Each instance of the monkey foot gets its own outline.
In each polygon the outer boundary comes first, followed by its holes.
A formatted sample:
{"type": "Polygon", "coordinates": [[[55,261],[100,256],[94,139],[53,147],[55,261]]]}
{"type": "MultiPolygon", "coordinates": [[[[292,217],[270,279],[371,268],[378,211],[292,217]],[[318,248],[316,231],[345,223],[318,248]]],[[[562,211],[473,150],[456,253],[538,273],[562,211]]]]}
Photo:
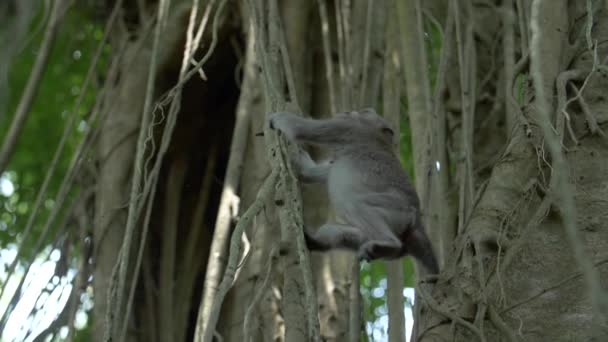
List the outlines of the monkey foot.
{"type": "Polygon", "coordinates": [[[360,248],[357,254],[358,260],[360,261],[364,261],[369,262],[376,258],[374,258],[374,256],[373,245],[369,244],[365,244],[360,247],[360,248]]]}

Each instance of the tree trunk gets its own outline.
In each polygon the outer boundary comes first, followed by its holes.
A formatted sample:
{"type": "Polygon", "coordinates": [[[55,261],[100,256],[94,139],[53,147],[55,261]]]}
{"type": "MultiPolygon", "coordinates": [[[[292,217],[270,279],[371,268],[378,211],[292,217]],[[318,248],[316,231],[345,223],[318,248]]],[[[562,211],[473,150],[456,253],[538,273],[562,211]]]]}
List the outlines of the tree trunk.
{"type": "MultiPolygon", "coordinates": [[[[213,3],[200,46],[192,58],[197,64],[211,46],[213,50],[202,71],[174,89],[183,74],[183,52],[186,45],[191,3],[180,3],[172,8],[156,53],[153,44],[154,9],[125,4],[124,24],[112,34],[112,56],[120,59],[119,75],[106,86],[105,118],[100,135],[98,153],[99,172],[95,226],[94,335],[98,341],[110,336],[119,341],[125,325],[129,341],[191,341],[200,327],[199,307],[208,275],[205,266],[213,263],[216,288],[228,258],[228,236],[255,199],[270,171],[264,126],[267,108],[264,73],[275,72],[289,81],[277,91],[282,101],[286,97],[306,114],[321,118],[338,111],[380,105],[380,94],[385,95],[384,110],[396,107],[395,88],[407,89],[408,113],[413,133],[417,188],[443,269],[435,284],[426,282],[417,288],[415,340],[537,341],[606,339],[606,295],[598,280],[607,281],[608,228],[602,219],[607,211],[608,148],[603,134],[608,120],[606,65],[608,25],[606,4],[594,0],[589,10],[583,1],[547,0],[523,1],[505,0],[498,6],[472,1],[397,1],[398,8],[386,3],[355,1],[278,2],[289,69],[268,70],[253,46],[261,43],[251,30],[248,2],[202,1],[195,22],[200,23],[208,3],[213,3]],[[398,13],[405,87],[398,87],[390,74],[397,66],[385,65],[387,23],[398,13]],[[144,164],[141,197],[129,198],[138,133],[143,128],[148,139],[143,148],[144,164]],[[152,54],[157,54],[152,126],[140,127],[152,54]],[[120,256],[130,201],[137,201],[136,224],[130,253],[120,256]],[[242,160],[229,164],[231,139],[246,141],[242,160]],[[236,119],[248,115],[243,135],[232,135],[236,119]],[[124,286],[117,289],[120,259],[128,265],[124,286]],[[222,225],[225,240],[212,249],[211,241],[222,225]],[[115,304],[119,293],[125,300],[120,307],[115,304]],[[224,201],[228,189],[236,197],[224,201]],[[227,172],[232,180],[223,184],[227,172]]],[[[298,270],[285,253],[281,234],[275,208],[283,197],[265,199],[261,210],[240,239],[243,248],[235,280],[222,305],[215,333],[225,341],[285,341],[289,300],[304,307],[318,304],[321,339],[329,341],[359,340],[361,331],[358,274],[353,278],[353,256],[340,251],[312,257],[318,303],[304,302],[305,291],[286,293],[284,284],[302,284],[285,269],[298,270]]],[[[332,215],[325,193],[317,187],[303,187],[304,224],[316,227],[332,215]]],[[[399,282],[391,281],[392,295],[399,295],[399,282]]],[[[310,331],[296,331],[302,341],[310,337],[310,331]]],[[[394,328],[390,339],[397,340],[403,329],[394,328]]],[[[263,14],[263,28],[276,24],[263,14]]],[[[391,63],[399,60],[392,45],[391,63]]],[[[251,1],[271,8],[272,2],[251,1]]],[[[323,158],[322,151],[312,151],[315,157],[323,158]]],[[[385,115],[396,121],[395,112],[385,115]]]]}
{"type": "MultiPolygon", "coordinates": [[[[456,167],[450,181],[459,184],[458,220],[451,258],[447,260],[437,284],[431,291],[421,291],[424,305],[430,306],[419,317],[417,335],[418,341],[452,340],[529,341],[606,339],[606,294],[600,289],[599,279],[606,279],[606,231],[594,218],[607,210],[602,203],[592,198],[605,198],[604,181],[596,177],[606,151],[601,125],[605,120],[605,99],[596,95],[607,90],[606,79],[600,70],[607,48],[594,44],[606,38],[606,8],[596,2],[588,13],[583,1],[534,1],[535,12],[526,1],[509,2],[500,8],[465,2],[455,2],[452,8],[429,13],[452,13],[455,19],[454,36],[442,39],[450,57],[446,74],[446,94],[440,98],[448,114],[447,149],[450,153],[450,163],[456,167]],[[550,149],[550,135],[556,133],[561,145],[555,150],[565,155],[564,166],[557,168],[555,151],[550,149]],[[547,103],[546,110],[555,129],[543,130],[543,109],[537,105],[540,97],[547,103]],[[534,72],[538,73],[543,81],[540,85],[530,83],[534,72]],[[532,69],[527,59],[531,49],[537,69],[532,69]],[[565,172],[567,183],[557,181],[561,172],[565,172]],[[535,33],[538,43],[534,46],[530,39],[535,33]],[[530,31],[531,23],[537,24],[536,33],[530,31]],[[509,67],[506,63],[514,58],[518,61],[509,67]],[[574,207],[568,210],[567,201],[573,201],[574,207]],[[451,38],[454,43],[453,47],[444,42],[451,38]],[[507,43],[508,49],[497,49],[507,43]]],[[[445,33],[448,20],[439,18],[445,33]]]]}
{"type": "MultiPolygon", "coordinates": [[[[125,231],[126,213],[138,132],[146,93],[146,80],[150,71],[150,57],[153,49],[150,27],[132,22],[125,28],[117,29],[113,38],[114,46],[113,55],[120,58],[121,67],[117,79],[106,86],[106,111],[108,116],[100,133],[99,150],[100,177],[98,183],[95,237],[95,317],[94,336],[99,342],[110,336],[119,341],[125,328],[129,341],[181,341],[192,340],[212,233],[228,156],[239,88],[233,75],[238,62],[237,52],[232,43],[239,45],[242,40],[232,17],[220,17],[217,42],[209,59],[204,63],[205,81],[197,74],[182,85],[167,93],[177,82],[186,39],[190,9],[178,5],[171,13],[161,36],[157,58],[152,125],[145,128],[149,135],[145,147],[144,181],[141,188],[140,204],[131,252],[128,258],[128,276],[124,288],[116,288],[118,273],[117,260],[125,231]],[[170,124],[171,101],[177,101],[180,109],[174,124],[170,124]],[[123,306],[112,308],[120,291],[124,299],[123,306]],[[160,168],[155,175],[153,166],[158,160],[160,168]],[[166,152],[161,160],[157,153],[164,148],[166,152]],[[169,124],[174,125],[174,132],[167,133],[169,124]],[[127,40],[126,46],[122,49],[118,42],[127,40]],[[126,37],[141,37],[132,41],[126,37]]],[[[212,41],[211,29],[207,27],[202,37],[204,48],[194,54],[193,58],[200,61],[212,41]]],[[[149,9],[138,14],[143,18],[157,12],[149,9]]]]}

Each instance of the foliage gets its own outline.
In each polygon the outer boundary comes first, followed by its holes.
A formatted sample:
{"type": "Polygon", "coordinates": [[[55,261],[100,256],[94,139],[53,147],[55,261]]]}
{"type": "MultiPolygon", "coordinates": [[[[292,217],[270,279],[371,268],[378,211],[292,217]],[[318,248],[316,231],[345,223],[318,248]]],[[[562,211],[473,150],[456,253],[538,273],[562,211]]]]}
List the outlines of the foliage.
{"type": "MultiPolygon", "coordinates": [[[[20,248],[20,261],[33,259],[34,247],[41,234],[43,225],[54,205],[54,199],[65,176],[86,124],[84,120],[88,116],[98,92],[98,86],[94,77],[88,87],[79,108],[75,108],[77,100],[83,90],[84,82],[92,60],[103,34],[103,28],[77,8],[72,8],[68,12],[60,29],[26,123],[18,139],[15,151],[6,171],[0,179],[0,204],[3,209],[0,215],[0,249],[7,255],[14,255],[15,248],[20,248]],[[43,201],[43,205],[36,218],[32,235],[25,239],[23,233],[34,205],[68,121],[75,109],[77,116],[73,127],[69,128],[66,144],[43,201]]],[[[28,38],[9,68],[8,98],[7,113],[0,116],[0,141],[4,141],[22,93],[34,65],[44,33],[47,16],[39,12],[32,22],[28,38]]],[[[12,257],[0,262],[0,287],[5,287],[8,263],[12,262],[12,257]]],[[[76,341],[91,341],[91,331],[89,326],[76,333],[76,341]]],[[[105,53],[95,71],[102,75],[105,69],[105,53]]],[[[11,281],[19,280],[23,271],[19,266],[11,281]]],[[[55,244],[52,233],[46,237],[45,245],[55,244]]],[[[23,325],[34,324],[39,317],[30,317],[23,325]]],[[[47,257],[49,248],[42,247],[46,251],[35,257],[47,257]]],[[[11,293],[6,293],[3,299],[7,300],[11,293]]],[[[56,221],[51,230],[59,227],[56,221]]],[[[53,310],[62,309],[55,304],[53,310]]]]}
{"type": "MultiPolygon", "coordinates": [[[[15,190],[12,194],[0,195],[0,204],[5,209],[0,218],[0,247],[4,247],[16,241],[18,235],[23,229],[63,132],[65,123],[74,109],[75,102],[82,90],[83,83],[93,55],[103,33],[102,28],[75,9],[68,11],[49,60],[47,68],[27,121],[20,137],[13,157],[3,178],[10,181],[15,190]]],[[[33,20],[29,42],[15,59],[10,68],[9,82],[8,113],[0,124],[0,139],[3,140],[9,128],[13,115],[34,63],[43,36],[42,21],[45,16],[41,13],[33,20]]],[[[50,184],[44,207],[37,222],[43,221],[54,204],[52,200],[66,171],[82,131],[82,122],[77,122],[76,129],[72,130],[55,174],[50,184]]],[[[94,84],[89,89],[78,112],[79,117],[83,118],[95,99],[97,91],[94,84]]],[[[24,246],[24,255],[28,255],[28,250],[35,239],[28,239],[24,246]]]]}

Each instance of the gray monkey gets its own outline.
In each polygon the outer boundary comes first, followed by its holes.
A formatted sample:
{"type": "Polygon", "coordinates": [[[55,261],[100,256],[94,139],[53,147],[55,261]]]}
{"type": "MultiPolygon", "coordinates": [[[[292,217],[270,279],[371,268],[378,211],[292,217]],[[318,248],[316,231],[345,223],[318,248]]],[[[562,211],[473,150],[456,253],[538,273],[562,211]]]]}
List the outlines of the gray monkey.
{"type": "Polygon", "coordinates": [[[302,182],[322,182],[327,186],[330,200],[337,214],[346,224],[326,222],[314,234],[304,229],[308,249],[322,251],[338,248],[356,251],[360,260],[393,259],[409,254],[418,259],[433,275],[440,271],[430,243],[421,221],[418,197],[393,150],[393,145],[398,141],[393,128],[371,108],[347,113],[340,113],[329,119],[321,120],[308,119],[286,112],[272,113],[269,117],[269,126],[280,131],[292,142],[314,145],[329,149],[333,156],[328,162],[315,163],[305,151],[301,151],[293,163],[302,182]]]}

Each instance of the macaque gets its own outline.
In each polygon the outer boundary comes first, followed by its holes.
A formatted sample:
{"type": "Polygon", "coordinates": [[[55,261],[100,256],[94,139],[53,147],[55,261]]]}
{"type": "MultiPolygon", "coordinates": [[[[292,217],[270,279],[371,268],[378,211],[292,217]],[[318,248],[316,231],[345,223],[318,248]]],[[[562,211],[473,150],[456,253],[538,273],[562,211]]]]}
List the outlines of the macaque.
{"type": "Polygon", "coordinates": [[[281,131],[288,140],[300,144],[313,145],[328,149],[333,156],[329,161],[317,163],[302,149],[292,162],[302,181],[324,183],[327,187],[330,201],[337,215],[344,223],[327,222],[315,232],[305,231],[307,246],[312,251],[324,251],[337,248],[355,251],[360,260],[395,259],[409,254],[420,261],[431,274],[438,274],[439,268],[420,216],[419,199],[393,149],[398,140],[393,128],[371,108],[358,111],[340,113],[329,119],[321,120],[309,119],[286,112],[272,113],[268,118],[270,127],[281,131]]]}

